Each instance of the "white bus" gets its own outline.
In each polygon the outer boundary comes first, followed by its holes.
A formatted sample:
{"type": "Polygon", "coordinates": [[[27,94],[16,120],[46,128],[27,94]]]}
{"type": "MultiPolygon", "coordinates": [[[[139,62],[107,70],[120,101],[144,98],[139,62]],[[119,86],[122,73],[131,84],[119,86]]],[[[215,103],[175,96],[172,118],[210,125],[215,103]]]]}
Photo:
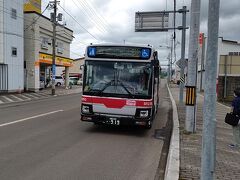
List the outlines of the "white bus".
{"type": "Polygon", "coordinates": [[[150,130],[154,118],[158,108],[159,94],[158,95],[159,83],[159,72],[160,68],[157,53],[150,45],[144,46],[116,45],[108,45],[91,45],[86,48],[85,62],[84,66],[83,83],[83,88],[81,110],[81,120],[98,124],[121,125],[136,125],[143,126],[150,130]]]}

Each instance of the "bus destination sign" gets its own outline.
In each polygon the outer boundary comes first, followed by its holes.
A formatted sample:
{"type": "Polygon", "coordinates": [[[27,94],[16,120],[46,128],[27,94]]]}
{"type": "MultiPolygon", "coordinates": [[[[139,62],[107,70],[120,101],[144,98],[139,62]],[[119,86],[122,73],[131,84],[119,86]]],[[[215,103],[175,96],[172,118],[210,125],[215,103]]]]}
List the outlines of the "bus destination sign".
{"type": "Polygon", "coordinates": [[[146,60],[150,58],[151,54],[151,50],[150,48],[123,46],[90,46],[87,51],[88,57],[97,58],[102,58],[121,59],[141,59],[146,60]]]}

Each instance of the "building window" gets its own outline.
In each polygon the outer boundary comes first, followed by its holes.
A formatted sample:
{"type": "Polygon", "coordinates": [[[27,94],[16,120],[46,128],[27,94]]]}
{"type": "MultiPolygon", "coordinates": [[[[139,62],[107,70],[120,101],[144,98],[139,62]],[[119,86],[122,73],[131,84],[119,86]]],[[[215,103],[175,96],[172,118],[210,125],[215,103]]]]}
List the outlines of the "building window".
{"type": "Polygon", "coordinates": [[[59,42],[57,42],[57,52],[61,54],[63,53],[63,43],[59,42]]]}
{"type": "Polygon", "coordinates": [[[16,47],[12,47],[12,56],[16,57],[17,55],[17,48],[16,47]]]}
{"type": "Polygon", "coordinates": [[[44,49],[48,49],[48,44],[49,38],[45,37],[41,37],[41,48],[44,49]]]}
{"type": "Polygon", "coordinates": [[[11,16],[13,19],[17,19],[17,10],[13,8],[12,8],[11,12],[11,16]]]}

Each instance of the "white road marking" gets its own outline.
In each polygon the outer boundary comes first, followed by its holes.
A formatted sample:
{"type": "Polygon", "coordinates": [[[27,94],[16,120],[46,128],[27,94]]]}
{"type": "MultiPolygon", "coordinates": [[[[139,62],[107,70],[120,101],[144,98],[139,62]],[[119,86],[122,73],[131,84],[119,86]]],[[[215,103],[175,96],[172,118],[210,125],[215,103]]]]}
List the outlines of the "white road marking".
{"type": "Polygon", "coordinates": [[[27,97],[38,99],[39,97],[31,95],[32,94],[23,94],[27,97]]]}
{"type": "Polygon", "coordinates": [[[33,93],[31,95],[33,96],[40,97],[42,96],[37,93],[33,93]]]}
{"type": "Polygon", "coordinates": [[[0,104],[3,104],[4,102],[0,100],[0,104]]]}
{"type": "Polygon", "coordinates": [[[3,127],[9,125],[14,124],[25,121],[32,119],[34,119],[40,117],[46,116],[52,114],[64,111],[62,110],[58,110],[50,112],[42,114],[41,114],[34,116],[22,119],[7,123],[1,124],[0,123],[0,127],[3,127]]]}
{"type": "Polygon", "coordinates": [[[217,102],[218,104],[230,110],[232,108],[228,106],[221,103],[217,102]]]}
{"type": "Polygon", "coordinates": [[[15,102],[13,100],[5,96],[2,96],[2,98],[3,98],[10,102],[15,102]]]}
{"type": "Polygon", "coordinates": [[[46,97],[50,96],[50,94],[42,93],[37,93],[38,95],[42,97],[42,96],[46,97]]]}
{"type": "Polygon", "coordinates": [[[14,95],[9,95],[12,97],[18,100],[18,101],[22,101],[24,100],[14,95]]]}
{"type": "Polygon", "coordinates": [[[23,95],[24,94],[20,94],[18,95],[28,100],[30,100],[32,99],[28,97],[23,95]]]}

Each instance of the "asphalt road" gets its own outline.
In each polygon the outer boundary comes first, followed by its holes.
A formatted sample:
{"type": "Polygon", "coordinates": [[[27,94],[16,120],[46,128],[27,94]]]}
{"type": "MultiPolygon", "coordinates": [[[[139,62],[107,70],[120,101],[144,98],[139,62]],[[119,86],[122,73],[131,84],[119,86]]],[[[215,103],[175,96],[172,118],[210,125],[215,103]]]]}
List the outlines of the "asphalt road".
{"type": "Polygon", "coordinates": [[[164,141],[164,137],[160,138],[155,138],[154,136],[156,129],[162,129],[165,125],[168,118],[169,105],[169,101],[166,89],[162,87],[160,90],[161,98],[161,103],[157,117],[151,130],[145,130],[141,128],[131,127],[120,127],[98,126],[92,124],[80,121],[80,94],[56,97],[7,106],[0,106],[0,180],[79,180],[142,180],[153,180],[159,167],[159,162],[164,141]]]}

